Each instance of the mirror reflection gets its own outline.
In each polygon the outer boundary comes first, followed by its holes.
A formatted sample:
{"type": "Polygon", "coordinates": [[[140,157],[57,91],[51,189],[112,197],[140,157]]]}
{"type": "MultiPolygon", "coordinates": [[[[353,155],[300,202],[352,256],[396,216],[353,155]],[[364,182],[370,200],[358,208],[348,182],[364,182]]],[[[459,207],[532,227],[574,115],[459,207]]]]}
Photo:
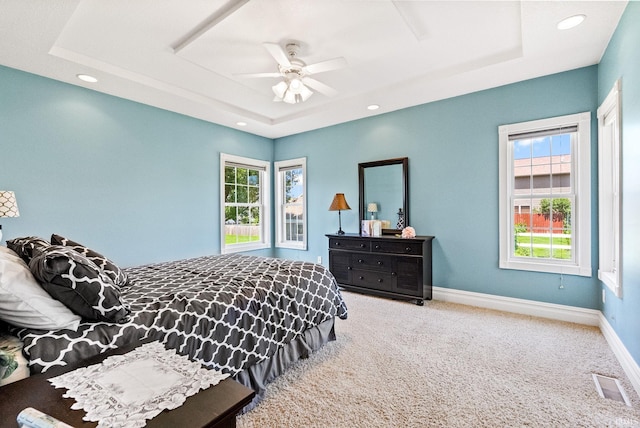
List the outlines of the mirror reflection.
{"type": "Polygon", "coordinates": [[[389,222],[387,229],[396,227],[398,209],[403,208],[402,179],[402,165],[398,164],[366,168],[364,174],[365,185],[364,192],[364,199],[367,206],[367,219],[383,220],[389,222]]]}

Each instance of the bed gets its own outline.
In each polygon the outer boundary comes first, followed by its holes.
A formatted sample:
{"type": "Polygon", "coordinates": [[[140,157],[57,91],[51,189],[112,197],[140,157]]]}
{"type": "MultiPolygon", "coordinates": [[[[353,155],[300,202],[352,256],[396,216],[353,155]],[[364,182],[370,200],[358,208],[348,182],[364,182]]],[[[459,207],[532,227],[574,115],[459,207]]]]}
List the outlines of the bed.
{"type": "Polygon", "coordinates": [[[66,320],[65,328],[45,329],[38,325],[16,326],[15,319],[9,332],[21,339],[31,372],[45,372],[49,369],[80,361],[110,349],[149,339],[156,340],[210,368],[223,371],[256,391],[256,400],[244,410],[256,405],[263,396],[266,384],[279,375],[298,359],[303,358],[335,338],[334,322],[336,318],[347,319],[347,309],[332,274],[321,265],[308,262],[234,254],[201,257],[184,260],[120,269],[107,258],[73,241],[53,234],[51,242],[32,237],[9,241],[7,245],[27,264],[38,283],[56,301],[61,302],[70,309],[74,318],[66,320]],[[90,294],[78,296],[79,290],[88,290],[90,294]]]}

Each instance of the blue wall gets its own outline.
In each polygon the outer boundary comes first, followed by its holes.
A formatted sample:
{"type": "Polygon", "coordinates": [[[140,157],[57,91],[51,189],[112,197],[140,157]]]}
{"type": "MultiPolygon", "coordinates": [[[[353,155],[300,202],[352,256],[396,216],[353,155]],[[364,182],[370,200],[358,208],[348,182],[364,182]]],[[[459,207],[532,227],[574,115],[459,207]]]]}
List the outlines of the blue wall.
{"type": "MultiPolygon", "coordinates": [[[[410,207],[410,223],[420,235],[435,235],[433,261],[433,281],[435,286],[597,309],[600,286],[596,277],[564,276],[561,290],[559,275],[499,269],[498,214],[498,125],[513,123],[588,111],[592,112],[592,153],[593,201],[596,196],[597,153],[596,149],[597,67],[592,66],[415,107],[275,140],[275,158],[279,160],[308,156],[309,252],[303,256],[290,251],[279,251],[280,255],[287,257],[295,256],[315,260],[318,255],[327,256],[327,239],[323,234],[337,231],[337,214],[327,210],[335,193],[342,192],[353,209],[342,214],[343,230],[358,233],[358,163],[405,156],[409,157],[410,207]]],[[[592,265],[595,271],[597,256],[597,241],[593,241],[592,265]]],[[[594,217],[593,236],[597,236],[594,217]]]]}
{"type": "Polygon", "coordinates": [[[599,66],[598,97],[599,103],[603,101],[617,79],[621,79],[622,123],[621,141],[622,145],[622,244],[623,248],[622,269],[622,298],[616,298],[606,286],[606,301],[602,309],[605,316],[636,362],[640,362],[640,255],[640,167],[640,82],[640,51],[638,47],[640,36],[640,3],[630,1],[599,66]]]}
{"type": "Polygon", "coordinates": [[[47,238],[54,232],[68,236],[105,254],[124,266],[216,253],[220,253],[219,168],[219,153],[223,152],[272,161],[274,141],[195,119],[0,66],[0,189],[15,191],[21,214],[19,218],[1,219],[5,239],[33,234],[47,238]]]}

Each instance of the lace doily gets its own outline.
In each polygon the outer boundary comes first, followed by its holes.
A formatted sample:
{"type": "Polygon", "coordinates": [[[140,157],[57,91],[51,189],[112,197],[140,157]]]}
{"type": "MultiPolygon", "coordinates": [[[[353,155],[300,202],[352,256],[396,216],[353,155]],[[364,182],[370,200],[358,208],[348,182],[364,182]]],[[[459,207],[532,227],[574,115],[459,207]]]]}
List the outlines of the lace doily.
{"type": "Polygon", "coordinates": [[[199,363],[190,361],[186,356],[180,356],[172,350],[166,350],[162,344],[154,342],[139,347],[124,355],[115,355],[107,358],[102,363],[78,369],[50,379],[51,384],[57,388],[65,388],[69,390],[62,396],[75,399],[76,403],[71,408],[77,410],[84,410],[87,414],[83,419],[87,421],[98,422],[98,427],[129,428],[146,426],[146,419],[151,419],[166,409],[174,409],[182,405],[187,398],[219,382],[229,376],[218,371],[203,369],[199,363]]]}

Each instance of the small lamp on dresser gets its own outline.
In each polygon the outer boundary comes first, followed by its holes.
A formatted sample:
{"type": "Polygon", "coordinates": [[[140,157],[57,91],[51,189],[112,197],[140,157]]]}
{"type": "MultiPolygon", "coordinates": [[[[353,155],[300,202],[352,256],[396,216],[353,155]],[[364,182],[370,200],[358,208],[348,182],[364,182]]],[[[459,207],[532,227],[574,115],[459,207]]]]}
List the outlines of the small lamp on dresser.
{"type": "Polygon", "coordinates": [[[341,210],[349,210],[351,209],[346,200],[343,193],[336,193],[332,202],[329,208],[330,211],[338,211],[339,215],[339,229],[337,234],[342,235],[345,233],[341,228],[341,210]]]}
{"type": "Polygon", "coordinates": [[[367,210],[370,214],[370,218],[371,220],[375,220],[375,216],[378,211],[377,203],[368,203],[367,210]]]}
{"type": "MultiPolygon", "coordinates": [[[[19,217],[19,211],[14,192],[12,191],[8,191],[0,190],[0,217],[19,217]]],[[[2,227],[0,224],[0,242],[2,239],[2,227]]]]}

